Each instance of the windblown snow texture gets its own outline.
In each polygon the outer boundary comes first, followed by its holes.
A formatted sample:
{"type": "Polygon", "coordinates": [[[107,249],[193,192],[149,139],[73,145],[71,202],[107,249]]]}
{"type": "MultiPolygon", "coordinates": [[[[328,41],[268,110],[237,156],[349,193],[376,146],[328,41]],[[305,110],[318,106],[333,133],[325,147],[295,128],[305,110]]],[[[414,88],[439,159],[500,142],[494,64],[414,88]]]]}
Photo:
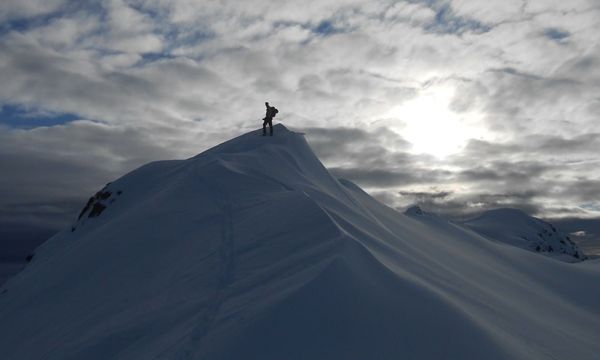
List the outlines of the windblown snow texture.
{"type": "Polygon", "coordinates": [[[569,264],[486,237],[466,227],[418,210],[403,215],[377,202],[353,183],[333,178],[311,151],[302,135],[277,126],[274,137],[260,137],[258,132],[248,133],[187,160],[154,162],[144,166],[109,184],[74,224],[41,246],[26,269],[4,285],[0,297],[0,359],[444,359],[597,359],[600,348],[600,262],[592,260],[569,264]],[[89,216],[97,202],[104,208],[99,213],[89,216]]]}

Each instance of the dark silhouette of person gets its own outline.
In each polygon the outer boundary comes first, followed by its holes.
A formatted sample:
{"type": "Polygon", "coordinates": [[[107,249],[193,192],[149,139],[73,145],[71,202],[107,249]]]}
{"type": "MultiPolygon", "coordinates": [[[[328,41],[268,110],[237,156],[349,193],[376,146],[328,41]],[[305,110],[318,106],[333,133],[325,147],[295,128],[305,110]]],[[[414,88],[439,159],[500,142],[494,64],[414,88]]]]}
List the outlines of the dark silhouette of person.
{"type": "Polygon", "coordinates": [[[266,110],[266,115],[264,119],[263,117],[263,136],[266,136],[266,126],[268,123],[270,132],[270,136],[273,136],[273,126],[272,121],[274,116],[275,117],[278,112],[278,111],[275,107],[271,106],[270,106],[268,102],[265,102],[266,110]]]}

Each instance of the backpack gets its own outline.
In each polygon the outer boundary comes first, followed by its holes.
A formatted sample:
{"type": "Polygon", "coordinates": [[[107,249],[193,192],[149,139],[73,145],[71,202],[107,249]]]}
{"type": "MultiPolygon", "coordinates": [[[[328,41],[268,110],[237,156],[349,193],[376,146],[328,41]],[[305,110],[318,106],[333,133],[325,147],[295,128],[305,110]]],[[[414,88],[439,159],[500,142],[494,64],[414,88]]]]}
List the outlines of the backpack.
{"type": "Polygon", "coordinates": [[[274,108],[276,107],[271,107],[271,111],[272,117],[275,117],[278,112],[278,109],[274,108]]]}

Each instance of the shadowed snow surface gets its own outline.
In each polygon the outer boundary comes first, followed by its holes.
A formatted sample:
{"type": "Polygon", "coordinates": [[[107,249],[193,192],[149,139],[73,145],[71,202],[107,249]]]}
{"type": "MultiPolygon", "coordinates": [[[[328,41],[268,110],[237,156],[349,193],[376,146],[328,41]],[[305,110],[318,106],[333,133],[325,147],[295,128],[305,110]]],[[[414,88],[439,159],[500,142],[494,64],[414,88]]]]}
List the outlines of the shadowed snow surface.
{"type": "Polygon", "coordinates": [[[444,359],[596,359],[600,351],[600,261],[590,260],[572,264],[562,262],[481,236],[471,229],[418,210],[403,215],[377,202],[353,183],[333,178],[311,151],[302,135],[277,125],[274,137],[263,137],[254,131],[222,144],[188,160],[155,162],[144,166],[109,184],[103,191],[102,213],[91,217],[86,212],[71,228],[61,232],[37,249],[31,265],[4,285],[0,297],[0,359],[444,359]]]}

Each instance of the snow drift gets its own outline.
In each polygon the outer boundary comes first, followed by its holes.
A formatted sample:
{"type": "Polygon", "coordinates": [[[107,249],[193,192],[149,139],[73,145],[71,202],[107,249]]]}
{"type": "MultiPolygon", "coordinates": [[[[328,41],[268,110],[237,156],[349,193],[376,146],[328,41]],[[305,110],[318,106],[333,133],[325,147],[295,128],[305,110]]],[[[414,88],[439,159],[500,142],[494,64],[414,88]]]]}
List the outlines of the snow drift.
{"type": "Polygon", "coordinates": [[[377,202],[353,183],[333,178],[311,151],[302,135],[277,126],[274,137],[260,137],[258,132],[248,133],[187,160],[154,162],[144,166],[111,183],[91,199],[73,227],[61,232],[37,249],[31,265],[4,285],[0,299],[0,358],[5,359],[509,359],[595,359],[600,351],[600,261],[565,263],[485,237],[469,228],[418,210],[403,215],[377,202]]]}

